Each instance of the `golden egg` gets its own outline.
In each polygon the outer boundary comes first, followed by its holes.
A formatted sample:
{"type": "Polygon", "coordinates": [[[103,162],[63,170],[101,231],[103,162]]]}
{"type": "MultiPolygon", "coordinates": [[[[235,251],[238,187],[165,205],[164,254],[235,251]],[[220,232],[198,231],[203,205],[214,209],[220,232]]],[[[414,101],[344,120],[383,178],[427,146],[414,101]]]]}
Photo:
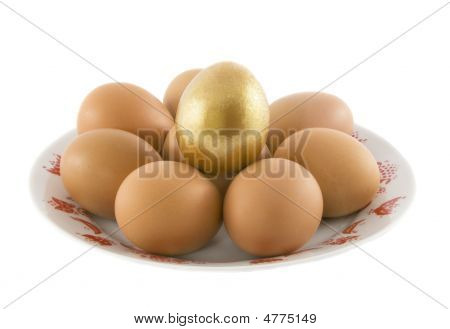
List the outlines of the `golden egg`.
{"type": "MultiPolygon", "coordinates": [[[[187,162],[180,150],[178,142],[176,138],[176,130],[173,126],[169,131],[165,140],[163,149],[162,154],[163,159],[168,161],[172,161],[181,162],[187,163],[187,162]]],[[[221,193],[223,196],[232,180],[235,175],[230,173],[221,173],[219,174],[215,174],[207,177],[211,180],[221,193]]],[[[255,161],[266,159],[272,157],[272,155],[265,144],[261,152],[255,161]]]]}
{"type": "MultiPolygon", "coordinates": [[[[163,145],[162,154],[161,154],[164,160],[180,162],[186,162],[188,161],[184,158],[179,146],[178,142],[176,138],[176,130],[173,126],[169,131],[163,145]]],[[[272,157],[272,155],[269,148],[264,144],[262,150],[255,160],[256,161],[263,159],[266,159],[272,157]]]]}
{"type": "Polygon", "coordinates": [[[227,172],[236,172],[255,160],[260,154],[266,141],[267,132],[269,121],[269,107],[263,89],[250,71],[241,65],[230,62],[222,62],[209,67],[201,71],[187,86],[179,102],[176,120],[176,135],[182,154],[190,164],[208,174],[213,174],[227,172]]]}

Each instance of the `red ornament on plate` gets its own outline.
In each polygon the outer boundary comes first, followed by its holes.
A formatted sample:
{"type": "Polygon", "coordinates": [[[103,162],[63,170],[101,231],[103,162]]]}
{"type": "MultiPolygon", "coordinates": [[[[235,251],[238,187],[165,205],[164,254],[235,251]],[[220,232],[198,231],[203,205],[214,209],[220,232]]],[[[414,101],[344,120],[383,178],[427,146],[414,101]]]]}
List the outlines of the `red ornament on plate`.
{"type": "Polygon", "coordinates": [[[89,241],[94,242],[102,246],[111,246],[115,243],[114,242],[108,239],[102,237],[89,234],[82,234],[82,235],[85,239],[89,241]]]}
{"type": "Polygon", "coordinates": [[[350,241],[357,240],[359,236],[355,235],[351,235],[353,236],[346,236],[333,239],[330,239],[322,243],[322,244],[329,245],[342,245],[350,241]]]}
{"type": "Polygon", "coordinates": [[[54,209],[58,210],[71,214],[78,214],[77,208],[76,205],[62,200],[55,197],[51,197],[53,198],[47,202],[54,207],[54,209]]]}
{"type": "Polygon", "coordinates": [[[49,160],[50,166],[51,167],[48,167],[44,166],[43,168],[50,173],[60,176],[60,169],[61,155],[55,153],[54,155],[54,159],[53,160],[49,160]]]}
{"type": "Polygon", "coordinates": [[[373,213],[377,215],[382,217],[383,216],[392,214],[394,208],[398,206],[399,199],[400,200],[406,198],[404,197],[397,197],[385,202],[378,207],[369,211],[369,215],[373,213]]]}
{"type": "Polygon", "coordinates": [[[357,131],[353,131],[352,133],[352,137],[353,137],[359,141],[359,142],[363,143],[367,141],[367,138],[360,138],[359,136],[359,132],[357,131]]]}
{"type": "Polygon", "coordinates": [[[397,177],[397,165],[394,164],[387,160],[383,161],[378,161],[377,163],[379,168],[380,176],[380,183],[383,184],[387,185],[388,184],[397,177]]]}
{"type": "Polygon", "coordinates": [[[101,234],[102,232],[97,226],[88,221],[81,218],[71,216],[72,219],[81,223],[86,227],[93,231],[94,234],[101,234]]]}
{"type": "Polygon", "coordinates": [[[356,228],[359,224],[363,224],[366,220],[367,219],[360,219],[362,220],[358,220],[349,225],[349,226],[342,231],[343,234],[352,234],[357,233],[356,228]]]}

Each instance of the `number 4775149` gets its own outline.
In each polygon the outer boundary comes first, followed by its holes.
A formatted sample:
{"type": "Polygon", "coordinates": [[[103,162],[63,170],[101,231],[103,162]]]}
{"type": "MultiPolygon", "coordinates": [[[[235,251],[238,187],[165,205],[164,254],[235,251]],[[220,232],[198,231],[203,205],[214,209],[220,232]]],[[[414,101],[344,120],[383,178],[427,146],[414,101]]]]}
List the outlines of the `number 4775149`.
{"type": "Polygon", "coordinates": [[[298,324],[303,323],[315,323],[316,321],[316,315],[314,314],[303,314],[305,315],[297,314],[284,314],[280,313],[278,314],[272,313],[274,314],[268,314],[265,316],[263,321],[265,322],[274,324],[275,323],[294,323],[298,324]]]}

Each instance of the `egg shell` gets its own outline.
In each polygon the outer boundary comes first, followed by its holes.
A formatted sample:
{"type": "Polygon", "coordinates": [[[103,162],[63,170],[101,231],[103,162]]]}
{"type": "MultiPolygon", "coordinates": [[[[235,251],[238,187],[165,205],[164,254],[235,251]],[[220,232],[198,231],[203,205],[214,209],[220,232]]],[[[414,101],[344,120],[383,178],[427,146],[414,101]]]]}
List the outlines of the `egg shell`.
{"type": "MultiPolygon", "coordinates": [[[[162,153],[163,159],[172,161],[183,162],[187,163],[187,160],[183,156],[179,147],[178,142],[176,138],[176,131],[175,127],[172,127],[166,137],[162,153]]],[[[221,193],[224,196],[227,189],[233,178],[236,174],[224,173],[219,173],[214,175],[208,176],[221,193]]],[[[269,158],[272,156],[267,146],[265,144],[262,150],[256,161],[263,159],[269,158]]]]}
{"type": "Polygon", "coordinates": [[[137,135],[147,141],[159,152],[161,149],[165,136],[174,123],[174,119],[166,108],[157,98],[141,87],[128,83],[109,83],[98,87],[89,93],[85,98],[81,105],[78,116],[78,132],[82,133],[90,130],[102,128],[112,128],[124,130],[137,135]]]}
{"type": "Polygon", "coordinates": [[[312,175],[295,162],[289,160],[272,158],[262,160],[254,163],[244,169],[235,177],[226,194],[224,204],[224,224],[231,238],[242,250],[257,256],[274,256],[286,254],[295,251],[305,244],[310,239],[317,229],[321,221],[323,205],[322,195],[318,184],[312,175]]]}
{"type": "Polygon", "coordinates": [[[267,143],[271,152],[274,153],[279,144],[287,137],[293,133],[303,129],[319,127],[335,129],[351,135],[353,128],[353,118],[352,113],[346,103],[336,96],[327,93],[319,92],[302,92],[289,95],[274,101],[270,106],[270,129],[267,139],[267,143]]]}
{"type": "Polygon", "coordinates": [[[163,160],[167,160],[181,162],[186,162],[187,164],[187,160],[185,160],[183,155],[179,147],[178,140],[177,142],[176,135],[176,129],[174,125],[169,131],[164,142],[162,153],[163,160]]]}
{"type": "MultiPolygon", "coordinates": [[[[182,153],[179,147],[178,142],[176,138],[176,129],[174,125],[169,131],[166,137],[163,148],[162,153],[163,160],[167,160],[181,162],[187,162],[182,153]]],[[[263,159],[270,158],[272,155],[267,146],[264,145],[262,150],[258,157],[257,157],[255,161],[263,159]]]]}
{"type": "Polygon", "coordinates": [[[324,128],[310,128],[296,133],[287,138],[278,148],[274,156],[295,161],[307,168],[315,177],[321,188],[324,200],[324,217],[338,217],[348,215],[368,205],[374,197],[378,189],[380,181],[380,176],[377,162],[369,150],[361,143],[349,135],[336,130],[324,128]]]}
{"type": "Polygon", "coordinates": [[[171,82],[167,88],[163,98],[163,102],[173,117],[175,117],[177,112],[178,104],[182,94],[187,86],[190,82],[202,69],[192,69],[183,72],[175,77],[171,82]]]}
{"type": "Polygon", "coordinates": [[[111,219],[114,219],[114,204],[117,191],[122,182],[128,174],[145,163],[162,160],[152,146],[136,135],[118,129],[97,129],[78,135],[64,151],[61,161],[61,175],[63,184],[70,195],[79,205],[94,214],[111,219]]]}
{"type": "Polygon", "coordinates": [[[222,199],[218,191],[211,182],[203,177],[199,171],[185,163],[169,161],[159,161],[144,166],[131,173],[123,182],[118,191],[115,206],[117,222],[124,235],[136,246],[150,253],[173,256],[192,252],[204,246],[217,232],[221,225],[221,219],[222,199]]]}
{"type": "Polygon", "coordinates": [[[226,172],[235,173],[256,159],[260,153],[266,141],[269,118],[268,104],[262,87],[249,70],[239,64],[228,62],[221,62],[202,70],[189,84],[183,93],[179,103],[176,119],[177,138],[181,151],[190,164],[209,175],[226,172]]]}

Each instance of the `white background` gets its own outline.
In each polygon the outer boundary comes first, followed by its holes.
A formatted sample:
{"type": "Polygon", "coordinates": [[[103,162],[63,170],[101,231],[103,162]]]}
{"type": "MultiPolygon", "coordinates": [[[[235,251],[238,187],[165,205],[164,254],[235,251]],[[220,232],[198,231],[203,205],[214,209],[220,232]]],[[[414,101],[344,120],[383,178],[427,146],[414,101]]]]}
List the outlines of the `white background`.
{"type": "MultiPolygon", "coordinates": [[[[136,83],[161,98],[172,77],[185,69],[207,66],[220,60],[234,60],[247,66],[259,79],[271,101],[292,92],[320,89],[442,5],[444,1],[377,1],[364,3],[360,1],[165,1],[5,1],[6,3],[118,80],[136,83]]],[[[449,328],[449,311],[356,249],[337,256],[310,263],[246,272],[182,271],[136,262],[94,249],[0,313],[0,328],[134,328],[133,315],[183,313],[263,316],[267,313],[316,313],[318,320],[311,328],[449,328]]],[[[450,175],[449,167],[450,55],[450,5],[326,89],[345,100],[353,110],[356,122],[378,133],[399,149],[412,166],[416,177],[417,189],[415,201],[400,224],[381,237],[362,246],[365,250],[446,305],[450,305],[448,240],[450,223],[448,208],[450,175]]],[[[83,97],[95,86],[109,82],[108,78],[0,4],[0,127],[1,161],[0,167],[1,234],[0,301],[2,307],[86,249],[86,245],[71,238],[48,221],[34,208],[29,193],[29,172],[34,160],[50,142],[74,127],[78,108],[83,97]]],[[[254,321],[249,327],[271,327],[254,321]]]]}

